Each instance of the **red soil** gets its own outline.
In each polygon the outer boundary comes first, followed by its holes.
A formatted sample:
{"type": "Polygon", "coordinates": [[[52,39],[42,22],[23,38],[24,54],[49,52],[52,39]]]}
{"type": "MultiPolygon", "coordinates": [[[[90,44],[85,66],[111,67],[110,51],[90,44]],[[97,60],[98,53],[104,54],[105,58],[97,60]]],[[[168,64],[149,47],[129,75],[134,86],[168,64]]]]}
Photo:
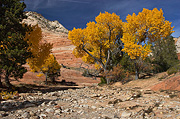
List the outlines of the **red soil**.
{"type": "Polygon", "coordinates": [[[157,91],[160,90],[176,90],[180,91],[180,75],[176,76],[175,76],[171,78],[164,80],[164,81],[157,84],[151,87],[151,90],[157,91]]]}
{"type": "MultiPolygon", "coordinates": [[[[52,52],[55,56],[59,64],[62,64],[69,67],[73,67],[80,68],[80,66],[89,67],[90,69],[94,67],[91,65],[85,64],[80,58],[76,58],[72,53],[74,47],[71,42],[67,37],[67,34],[58,34],[43,32],[43,39],[50,43],[53,43],[53,47],[52,52]]],[[[180,92],[180,75],[174,77],[167,79],[166,79],[163,81],[159,81],[157,77],[155,77],[149,80],[140,80],[131,82],[123,86],[129,86],[127,85],[133,86],[133,82],[135,86],[139,86],[144,85],[141,87],[145,86],[145,87],[156,91],[159,90],[169,90],[167,89],[174,90],[179,90],[180,92]]],[[[93,84],[94,83],[98,83],[101,81],[99,80],[93,80],[93,78],[87,77],[83,77],[81,72],[77,70],[62,68],[61,69],[61,76],[59,77],[59,81],[64,80],[67,82],[73,82],[80,86],[88,85],[88,86],[93,84]]],[[[20,82],[13,80],[10,82],[13,84],[18,84],[22,83],[29,84],[42,84],[43,81],[45,81],[45,76],[39,77],[35,76],[38,75],[29,71],[31,70],[28,68],[28,65],[26,65],[28,72],[24,75],[23,79],[20,79],[20,82]]]]}
{"type": "MultiPolygon", "coordinates": [[[[59,64],[62,64],[69,67],[73,67],[80,68],[80,66],[89,67],[89,68],[93,68],[93,66],[91,65],[85,64],[80,58],[76,58],[72,53],[74,47],[71,42],[67,37],[67,34],[56,34],[47,32],[43,32],[43,40],[44,40],[50,43],[53,43],[53,47],[52,52],[55,56],[59,64]]],[[[94,79],[90,77],[86,77],[82,76],[82,72],[75,70],[63,68],[61,68],[61,76],[60,76],[58,81],[64,80],[67,82],[73,82],[80,86],[88,85],[92,85],[94,83],[98,83],[101,81],[97,80],[92,80],[94,79]]],[[[20,82],[13,80],[10,82],[13,84],[18,84],[22,83],[29,84],[42,84],[43,81],[45,81],[45,76],[39,77],[35,76],[38,74],[30,72],[29,66],[27,65],[26,65],[28,72],[24,75],[23,79],[19,79],[20,82]]]]}

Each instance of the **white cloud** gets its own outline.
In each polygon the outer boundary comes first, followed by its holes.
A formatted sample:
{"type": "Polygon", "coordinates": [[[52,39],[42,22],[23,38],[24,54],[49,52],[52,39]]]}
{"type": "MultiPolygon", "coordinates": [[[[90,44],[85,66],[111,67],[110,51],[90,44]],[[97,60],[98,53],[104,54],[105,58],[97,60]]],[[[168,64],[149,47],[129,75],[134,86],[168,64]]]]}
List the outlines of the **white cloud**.
{"type": "Polygon", "coordinates": [[[79,0],[80,1],[76,0],[57,0],[60,2],[70,2],[74,3],[72,2],[77,3],[88,3],[90,2],[79,0]]]}
{"type": "Polygon", "coordinates": [[[24,1],[27,6],[27,10],[31,10],[35,11],[33,10],[43,9],[55,7],[58,5],[60,7],[63,3],[67,2],[74,3],[84,4],[89,3],[89,2],[82,0],[26,0],[24,1]]]}

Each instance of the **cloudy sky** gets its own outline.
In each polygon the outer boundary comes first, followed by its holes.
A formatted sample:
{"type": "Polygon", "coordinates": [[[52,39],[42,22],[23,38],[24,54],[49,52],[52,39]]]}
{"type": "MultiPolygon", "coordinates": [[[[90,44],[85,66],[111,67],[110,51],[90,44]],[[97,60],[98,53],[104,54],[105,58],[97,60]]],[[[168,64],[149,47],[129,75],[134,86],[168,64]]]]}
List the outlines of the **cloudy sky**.
{"type": "Polygon", "coordinates": [[[156,8],[161,9],[161,7],[164,12],[164,15],[165,19],[171,22],[173,27],[174,25],[174,29],[175,33],[171,34],[175,37],[179,37],[180,35],[180,0],[24,0],[27,6],[26,11],[33,11],[37,12],[41,14],[46,18],[50,20],[58,20],[63,26],[69,30],[73,30],[73,27],[78,28],[82,28],[86,27],[86,23],[90,21],[94,21],[95,17],[99,15],[100,12],[104,12],[106,11],[111,13],[115,13],[120,16],[120,17],[125,23],[126,16],[129,14],[136,13],[141,12],[143,8],[151,9],[156,8]]]}

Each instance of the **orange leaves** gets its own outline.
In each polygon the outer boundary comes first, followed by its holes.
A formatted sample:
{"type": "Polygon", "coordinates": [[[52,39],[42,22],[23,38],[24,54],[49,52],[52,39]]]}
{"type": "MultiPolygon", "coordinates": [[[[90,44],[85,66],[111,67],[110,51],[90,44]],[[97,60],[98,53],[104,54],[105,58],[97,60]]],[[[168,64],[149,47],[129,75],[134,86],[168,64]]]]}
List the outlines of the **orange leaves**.
{"type": "Polygon", "coordinates": [[[55,55],[50,54],[49,56],[45,61],[45,62],[42,67],[42,72],[46,72],[53,73],[57,72],[58,69],[59,71],[61,67],[58,63],[55,57],[53,56],[55,55]]]}
{"type": "Polygon", "coordinates": [[[114,13],[111,14],[107,12],[103,13],[100,13],[95,19],[95,20],[97,23],[97,25],[102,26],[106,28],[110,27],[113,28],[117,28],[116,31],[117,29],[121,30],[122,26],[121,28],[122,22],[122,21],[119,16],[114,13]]]}
{"type": "Polygon", "coordinates": [[[69,33],[68,38],[71,39],[73,44],[77,46],[78,45],[82,44],[83,36],[84,36],[83,31],[81,28],[75,29],[75,28],[71,31],[69,31],[69,33]],[[78,40],[77,41],[77,39],[78,39],[78,40]]]}
{"type": "Polygon", "coordinates": [[[87,63],[94,63],[97,68],[103,68],[101,64],[107,64],[108,60],[108,52],[113,52],[112,49],[114,49],[118,48],[120,44],[117,45],[117,39],[119,39],[123,42],[124,46],[122,51],[126,52],[130,57],[132,59],[136,59],[140,58],[145,59],[151,51],[151,43],[156,41],[158,39],[162,39],[168,36],[174,32],[172,26],[171,28],[171,23],[164,18],[162,9],[158,10],[157,8],[152,9],[154,10],[149,10],[144,8],[143,11],[138,13],[138,15],[137,16],[134,12],[132,15],[128,15],[126,19],[127,22],[122,22],[122,21],[119,16],[114,13],[111,14],[107,12],[103,13],[101,13],[95,18],[95,22],[91,22],[87,23],[87,27],[83,29],[77,29],[75,28],[71,31],[69,31],[68,37],[76,47],[73,52],[73,53],[76,57],[80,57],[87,63]],[[123,36],[122,38],[120,37],[123,36]]]}
{"type": "Polygon", "coordinates": [[[149,44],[145,44],[142,46],[141,44],[137,44],[137,40],[136,39],[134,35],[134,37],[129,35],[130,34],[125,33],[127,34],[124,34],[124,38],[126,35],[126,39],[123,38],[122,41],[124,44],[124,48],[121,50],[127,53],[130,57],[132,59],[138,59],[136,58],[141,57],[143,59],[145,59],[151,51],[150,48],[151,45],[149,44]]]}
{"type": "Polygon", "coordinates": [[[144,8],[142,12],[138,12],[140,13],[137,15],[133,13],[133,15],[128,15],[126,19],[126,21],[128,22],[124,23],[123,30],[124,32],[122,40],[124,44],[124,48],[123,51],[127,53],[131,58],[132,59],[137,59],[135,58],[140,57],[143,59],[148,56],[149,53],[151,52],[149,43],[156,41],[158,39],[162,39],[168,36],[174,32],[170,22],[164,19],[166,18],[163,17],[163,13],[162,9],[158,10],[157,8],[152,9],[154,10],[149,10],[144,8]]]}
{"type": "Polygon", "coordinates": [[[53,54],[50,54],[46,60],[45,58],[45,61],[43,65],[41,66],[40,73],[36,76],[40,77],[47,73],[47,74],[50,78],[50,75],[54,74],[55,77],[56,73],[60,72],[60,70],[61,66],[59,64],[53,54]]]}
{"type": "Polygon", "coordinates": [[[137,15],[133,14],[132,16],[130,15],[127,16],[126,21],[127,21],[124,26],[123,29],[125,33],[134,34],[139,41],[141,37],[144,41],[146,37],[147,39],[148,37],[149,39],[150,40],[148,41],[153,42],[158,39],[162,37],[165,37],[173,33],[173,27],[171,27],[171,24],[168,20],[167,22],[163,16],[163,12],[161,8],[161,10],[159,10],[156,8],[152,9],[154,10],[149,10],[144,8],[142,12],[138,12],[140,13],[137,15]],[[146,36],[145,38],[143,38],[143,37],[146,33],[146,36]]]}
{"type": "Polygon", "coordinates": [[[78,28],[78,29],[75,28],[71,31],[69,31],[68,37],[76,47],[73,52],[73,53],[76,57],[80,57],[87,63],[94,63],[101,60],[101,64],[105,62],[106,62],[107,54],[107,50],[115,47],[116,38],[120,35],[122,34],[122,25],[123,23],[119,16],[114,13],[111,14],[107,12],[103,13],[100,13],[95,19],[96,22],[91,22],[87,23],[87,27],[83,29],[78,28]]]}
{"type": "Polygon", "coordinates": [[[30,67],[32,72],[38,71],[36,72],[42,72],[36,76],[42,77],[40,76],[44,75],[41,73],[45,73],[48,72],[49,74],[53,74],[60,71],[61,66],[60,66],[56,60],[56,59],[51,53],[50,55],[51,51],[53,45],[49,43],[45,42],[42,41],[42,35],[41,28],[36,25],[37,26],[33,26],[32,29],[33,31],[29,33],[26,34],[26,36],[25,40],[28,39],[29,39],[28,42],[30,46],[29,49],[32,53],[33,57],[28,59],[27,60],[28,63],[30,67]]]}
{"type": "Polygon", "coordinates": [[[44,63],[45,59],[48,57],[51,52],[51,51],[53,44],[52,44],[45,42],[42,41],[42,32],[40,27],[37,26],[39,25],[34,25],[36,26],[32,26],[32,31],[26,34],[25,40],[29,39],[28,40],[28,44],[30,45],[29,49],[31,52],[33,56],[33,58],[31,58],[27,59],[27,61],[32,71],[39,71],[44,63]]]}

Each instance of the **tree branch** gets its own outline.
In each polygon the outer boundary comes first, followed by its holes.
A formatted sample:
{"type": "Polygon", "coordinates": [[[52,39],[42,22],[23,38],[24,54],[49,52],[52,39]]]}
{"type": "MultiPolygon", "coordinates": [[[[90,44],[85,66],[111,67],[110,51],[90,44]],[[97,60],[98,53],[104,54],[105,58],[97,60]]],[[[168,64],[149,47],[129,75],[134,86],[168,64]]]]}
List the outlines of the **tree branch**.
{"type": "Polygon", "coordinates": [[[84,46],[82,46],[83,51],[84,51],[89,55],[95,60],[100,63],[103,67],[104,69],[104,65],[102,61],[102,60],[95,57],[90,53],[89,53],[87,49],[84,48],[84,46]]]}
{"type": "Polygon", "coordinates": [[[107,65],[110,59],[110,49],[108,49],[108,55],[105,65],[105,69],[107,69],[107,65]]]}

